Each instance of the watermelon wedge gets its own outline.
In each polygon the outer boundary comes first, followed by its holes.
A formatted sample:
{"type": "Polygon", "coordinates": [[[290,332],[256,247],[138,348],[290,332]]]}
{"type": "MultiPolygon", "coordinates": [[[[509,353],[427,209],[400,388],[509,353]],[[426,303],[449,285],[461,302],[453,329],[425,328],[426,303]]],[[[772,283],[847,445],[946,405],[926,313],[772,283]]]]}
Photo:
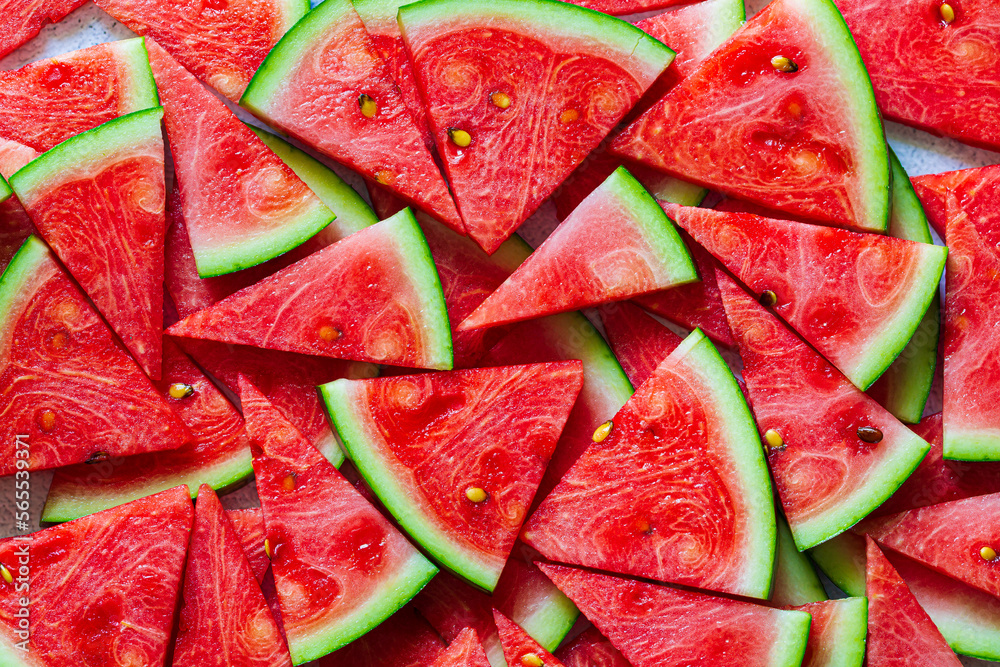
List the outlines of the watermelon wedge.
{"type": "Polygon", "coordinates": [[[383,58],[349,0],[328,0],[307,15],[273,49],[249,85],[240,103],[267,123],[291,135],[367,177],[391,189],[396,194],[463,234],[465,229],[447,187],[393,79],[390,66],[383,58]]]}
{"type": "Polygon", "coordinates": [[[459,330],[497,326],[623,299],[699,280],[695,266],[676,230],[653,198],[624,168],[619,168],[580,205],[513,273],[506,281],[460,324],[459,330]]]}
{"type": "Polygon", "coordinates": [[[576,361],[359,380],[338,380],[320,388],[330,415],[351,460],[403,528],[441,564],[474,584],[493,592],[551,455],[583,383],[582,362],[576,361]],[[506,443],[503,449],[495,448],[497,441],[506,443]]]}
{"type": "Polygon", "coordinates": [[[21,637],[28,654],[8,644],[12,631],[18,628],[19,598],[25,594],[24,579],[0,583],[0,655],[5,665],[37,667],[44,665],[110,665],[119,664],[162,665],[167,658],[192,521],[192,509],[187,487],[181,487],[26,536],[7,538],[0,547],[0,559],[8,573],[25,573],[30,591],[29,637],[21,637]]]}
{"type": "Polygon", "coordinates": [[[934,667],[960,667],[961,663],[899,575],[894,569],[870,536],[867,541],[867,560],[866,585],[869,602],[869,632],[867,656],[867,664],[871,667],[886,667],[903,663],[908,665],[934,667]]]}
{"type": "Polygon", "coordinates": [[[556,657],[563,663],[564,667],[632,667],[621,653],[595,628],[591,626],[574,640],[557,651],[556,657]]]}
{"type": "Polygon", "coordinates": [[[753,296],[766,301],[792,327],[862,390],[867,389],[891,364],[912,337],[937,292],[947,253],[946,247],[758,216],[663,204],[668,214],[752,291],[753,296]]]}
{"type": "Polygon", "coordinates": [[[811,603],[794,608],[797,610],[809,613],[811,617],[810,634],[802,663],[802,667],[861,667],[864,663],[866,644],[868,611],[868,601],[863,597],[852,597],[811,603]]]}
{"type": "Polygon", "coordinates": [[[107,123],[74,138],[43,154],[11,177],[11,185],[38,230],[87,293],[145,371],[154,379],[160,376],[161,357],[163,256],[165,189],[164,180],[164,151],[161,127],[162,109],[156,108],[134,113],[107,123]]]}
{"type": "Polygon", "coordinates": [[[219,100],[156,43],[150,40],[148,44],[151,65],[164,106],[167,133],[174,159],[185,222],[200,276],[207,277],[230,273],[260,264],[300,245],[331,223],[334,214],[299,177],[219,100]]]}
{"type": "Polygon", "coordinates": [[[258,508],[226,510],[226,514],[239,541],[256,580],[260,585],[270,565],[264,545],[266,533],[262,509],[258,508]]]}
{"type": "Polygon", "coordinates": [[[15,473],[17,444],[26,434],[30,443],[30,469],[37,470],[180,447],[190,439],[187,429],[136,364],[114,340],[110,331],[56,262],[54,256],[39,238],[32,236],[24,244],[0,280],[0,386],[5,388],[0,398],[0,437],[7,457],[0,461],[0,476],[15,473]]]}
{"type": "Polygon", "coordinates": [[[416,611],[412,606],[407,605],[376,628],[348,646],[322,658],[315,663],[316,667],[428,667],[445,651],[444,643],[434,630],[416,611]]]}
{"type": "Polygon", "coordinates": [[[701,185],[773,208],[819,221],[866,231],[884,231],[888,222],[890,171],[884,136],[869,79],[842,17],[830,0],[780,0],[767,6],[651,109],[621,133],[611,144],[612,152],[701,185]]]}
{"type": "Polygon", "coordinates": [[[31,149],[18,143],[0,138],[0,196],[6,200],[0,203],[0,275],[26,239],[37,232],[28,215],[9,187],[4,177],[8,177],[39,155],[31,149]]]}
{"type": "MultiPolygon", "coordinates": [[[[151,72],[143,39],[129,39],[99,45],[31,63],[17,70],[0,72],[0,137],[20,143],[40,153],[47,151],[70,138],[124,115],[159,106],[156,86],[151,72]]],[[[3,21],[9,17],[4,12],[0,12],[3,21]]],[[[10,34],[1,29],[0,34],[10,34]]]]}
{"type": "Polygon", "coordinates": [[[770,598],[771,605],[777,607],[797,607],[811,603],[825,601],[828,597],[816,571],[808,557],[797,549],[787,523],[783,517],[776,516],[777,534],[773,586],[770,598]]]}
{"type": "Polygon", "coordinates": [[[493,614],[498,630],[505,658],[508,665],[536,665],[540,662],[544,665],[551,667],[564,667],[561,662],[542,647],[523,629],[498,611],[494,610],[493,614]]]}
{"type": "Polygon", "coordinates": [[[209,340],[308,354],[418,368],[449,369],[452,364],[450,329],[440,284],[426,241],[409,209],[390,219],[364,229],[169,327],[168,335],[209,340]]]}
{"type": "Polygon", "coordinates": [[[600,309],[600,316],[611,347],[632,385],[638,387],[648,379],[659,365],[674,349],[681,344],[683,339],[667,327],[660,323],[637,306],[627,302],[619,302],[606,305],[600,309]]]}
{"type": "Polygon", "coordinates": [[[275,0],[267,2],[252,0],[232,0],[205,2],[198,0],[174,0],[166,5],[155,0],[96,0],[96,4],[118,21],[140,35],[147,36],[160,44],[187,69],[231,100],[238,101],[256,71],[270,51],[286,32],[309,11],[309,0],[275,0]]]}
{"type": "Polygon", "coordinates": [[[662,667],[666,665],[684,665],[692,667],[734,667],[748,665],[797,667],[801,664],[809,632],[810,618],[807,613],[773,609],[741,601],[554,565],[540,564],[541,568],[581,609],[587,617],[635,667],[662,667]]]}
{"type": "Polygon", "coordinates": [[[729,321],[743,361],[743,376],[760,432],[764,433],[771,471],[797,547],[804,551],[846,530],[876,508],[900,486],[928,452],[929,445],[861,391],[723,272],[716,273],[729,321]]]}
{"type": "Polygon", "coordinates": [[[405,6],[399,10],[399,22],[427,110],[437,146],[469,235],[490,254],[518,227],[593,150],[669,64],[674,53],[630,24],[584,9],[549,0],[527,3],[514,0],[431,0],[405,6]],[[545,136],[545,150],[536,150],[536,141],[545,136]]]}
{"type": "Polygon", "coordinates": [[[350,643],[395,613],[438,572],[403,536],[282,416],[254,386],[241,376],[240,395],[253,450],[258,493],[264,511],[274,579],[291,656],[296,665],[316,659],[350,643]]]}
{"type": "Polygon", "coordinates": [[[474,630],[470,628],[465,628],[430,667],[490,667],[490,663],[486,656],[474,630]]]}
{"type": "Polygon", "coordinates": [[[707,337],[696,331],[668,356],[611,421],[595,431],[593,443],[527,521],[521,539],[552,560],[751,597],[766,598],[771,588],[775,534],[771,487],[753,418],[732,374],[707,337]]]}
{"type": "Polygon", "coordinates": [[[992,150],[1000,150],[1000,132],[994,120],[1000,108],[1000,70],[996,65],[997,51],[995,42],[989,37],[1000,27],[1000,7],[988,0],[965,0],[951,5],[950,19],[940,3],[927,3],[911,0],[883,5],[856,0],[835,0],[855,38],[858,49],[868,68],[879,108],[887,119],[992,150]],[[945,82],[940,77],[941,71],[951,73],[945,82]],[[904,43],[906,56],[901,56],[904,43]]]}
{"type": "Polygon", "coordinates": [[[199,667],[241,665],[249,667],[291,667],[291,662],[285,642],[270,612],[235,532],[218,498],[209,486],[203,484],[198,494],[190,547],[184,574],[183,601],[172,663],[173,667],[199,667]]]}
{"type": "Polygon", "coordinates": [[[214,489],[225,490],[241,483],[252,475],[251,455],[242,417],[205,375],[169,339],[164,347],[164,377],[153,383],[161,396],[187,426],[192,436],[191,442],[175,450],[98,461],[60,469],[54,475],[42,513],[42,521],[60,523],[183,484],[187,485],[193,497],[197,496],[199,486],[205,484],[214,489]]]}
{"type": "Polygon", "coordinates": [[[70,13],[84,4],[87,0],[43,0],[39,2],[32,0],[7,0],[0,11],[0,57],[5,56],[36,36],[45,25],[61,21],[70,13]]]}

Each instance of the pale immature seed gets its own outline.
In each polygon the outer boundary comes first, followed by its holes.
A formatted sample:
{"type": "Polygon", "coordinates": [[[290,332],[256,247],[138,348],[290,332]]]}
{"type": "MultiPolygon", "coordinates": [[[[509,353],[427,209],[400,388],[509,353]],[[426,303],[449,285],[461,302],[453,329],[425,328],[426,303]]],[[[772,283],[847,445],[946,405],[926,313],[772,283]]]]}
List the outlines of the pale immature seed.
{"type": "Polygon", "coordinates": [[[998,555],[995,549],[989,546],[983,546],[980,551],[980,555],[984,560],[989,561],[995,561],[998,555]]]}
{"type": "Polygon", "coordinates": [[[490,100],[493,105],[501,109],[506,109],[510,107],[512,101],[509,95],[503,92],[498,92],[491,93],[490,100]]]}
{"type": "Polygon", "coordinates": [[[527,653],[522,656],[521,660],[521,664],[525,667],[543,667],[544,663],[542,659],[536,654],[532,653],[527,653]]]}
{"type": "Polygon", "coordinates": [[[177,399],[181,399],[189,397],[194,394],[194,387],[188,384],[182,383],[174,383],[170,385],[168,392],[171,398],[177,399]]]}
{"type": "Polygon", "coordinates": [[[466,496],[469,501],[475,503],[481,503],[488,499],[488,493],[483,489],[479,487],[469,487],[466,491],[466,496]]]}
{"type": "Polygon", "coordinates": [[[609,420],[601,424],[595,430],[592,437],[593,442],[598,443],[605,440],[613,430],[613,422],[609,420]]]}
{"type": "Polygon", "coordinates": [[[949,3],[944,3],[939,6],[939,11],[941,18],[946,24],[950,24],[954,22],[955,18],[955,14],[954,9],[949,3]]]}
{"type": "Polygon", "coordinates": [[[787,57],[779,55],[780,56],[774,56],[771,60],[772,67],[777,71],[785,73],[791,73],[796,72],[798,68],[797,64],[787,57]]]}
{"type": "Polygon", "coordinates": [[[472,137],[467,131],[455,128],[449,128],[448,133],[449,137],[453,144],[461,148],[468,147],[472,142],[472,137]]]}
{"type": "Polygon", "coordinates": [[[367,94],[361,94],[358,99],[358,102],[362,115],[367,118],[372,118],[376,115],[378,110],[376,100],[367,94]]]}

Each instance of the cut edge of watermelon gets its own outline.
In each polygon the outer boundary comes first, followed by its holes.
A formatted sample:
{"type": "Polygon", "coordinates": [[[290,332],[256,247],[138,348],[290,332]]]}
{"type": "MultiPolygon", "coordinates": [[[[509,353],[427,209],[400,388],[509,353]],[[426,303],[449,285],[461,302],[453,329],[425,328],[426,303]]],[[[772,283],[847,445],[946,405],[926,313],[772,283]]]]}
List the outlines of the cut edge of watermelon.
{"type": "Polygon", "coordinates": [[[130,85],[124,98],[128,100],[127,109],[140,110],[160,106],[160,98],[153,74],[144,37],[137,37],[110,43],[111,48],[116,51],[122,62],[131,74],[126,79],[130,85]]]}
{"type": "Polygon", "coordinates": [[[812,548],[808,552],[809,556],[824,574],[839,588],[850,596],[864,596],[866,591],[864,563],[865,559],[864,540],[852,533],[844,533],[812,548]]]}
{"type": "Polygon", "coordinates": [[[949,460],[979,462],[1000,461],[1000,432],[986,433],[982,430],[966,430],[958,429],[946,422],[944,428],[945,434],[943,444],[943,457],[949,460]]]}
{"type": "MultiPolygon", "coordinates": [[[[32,281],[36,269],[48,259],[54,261],[53,255],[46,244],[36,235],[31,235],[26,239],[10,261],[4,272],[0,277],[0,333],[9,330],[8,318],[16,315],[21,311],[17,306],[19,300],[29,297],[24,288],[32,281]]],[[[5,341],[0,340],[0,351],[4,350],[7,345],[5,341]]]]}
{"type": "Polygon", "coordinates": [[[580,611],[568,596],[555,589],[559,593],[558,597],[549,598],[549,604],[519,620],[519,625],[546,650],[552,652],[556,650],[572,629],[580,615],[580,611]]]}
{"type": "Polygon", "coordinates": [[[816,605],[835,606],[836,610],[832,615],[832,622],[827,625],[824,638],[829,644],[836,645],[838,662],[832,663],[830,667],[862,667],[865,655],[868,626],[868,601],[866,597],[855,596],[824,601],[801,606],[797,608],[808,613],[811,606],[816,605]]]}

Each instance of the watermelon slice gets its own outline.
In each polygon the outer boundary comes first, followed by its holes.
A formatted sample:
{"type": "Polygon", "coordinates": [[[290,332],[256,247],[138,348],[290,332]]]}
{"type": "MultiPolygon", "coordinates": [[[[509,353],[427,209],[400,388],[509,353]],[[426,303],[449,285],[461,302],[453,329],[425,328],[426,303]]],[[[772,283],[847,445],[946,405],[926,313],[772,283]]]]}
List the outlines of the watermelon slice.
{"type": "Polygon", "coordinates": [[[286,32],[310,10],[309,0],[276,0],[265,2],[254,0],[173,0],[168,4],[150,0],[96,0],[95,4],[133,31],[156,40],[187,69],[231,100],[238,101],[256,71],[270,51],[286,32]]]}
{"type": "Polygon", "coordinates": [[[349,0],[333,0],[324,2],[295,26],[268,56],[241,99],[241,104],[267,123],[291,135],[380,184],[463,234],[465,229],[447,187],[395,85],[389,64],[383,59],[349,0]]]}
{"type": "Polygon", "coordinates": [[[611,146],[613,152],[687,180],[776,209],[824,222],[867,231],[884,231],[888,222],[890,173],[884,135],[867,73],[841,16],[830,0],[779,0],[767,6],[642,117],[623,131],[611,146]]]}
{"type": "Polygon", "coordinates": [[[0,280],[0,386],[5,388],[0,398],[0,437],[6,457],[0,463],[0,476],[15,473],[18,444],[26,434],[30,445],[30,466],[34,471],[88,461],[178,448],[191,438],[186,428],[131,358],[117,345],[108,329],[56,262],[55,258],[38,237],[29,237],[0,280]]]}
{"type": "Polygon", "coordinates": [[[696,268],[676,230],[656,202],[624,168],[619,168],[600,186],[526,259],[524,263],[459,326],[460,330],[507,324],[623,299],[699,280],[696,268]]]}
{"type": "Polygon", "coordinates": [[[787,523],[782,516],[776,517],[777,535],[775,557],[775,567],[772,592],[770,598],[771,605],[777,607],[797,607],[811,603],[825,601],[828,597],[816,571],[808,557],[797,549],[787,523]]]}
{"type": "Polygon", "coordinates": [[[140,365],[154,379],[160,376],[161,357],[163,256],[165,189],[164,180],[164,151],[161,127],[162,110],[158,108],[138,112],[109,122],[59,145],[17,172],[9,181],[36,227],[96,305],[140,365]]]}
{"type": "Polygon", "coordinates": [[[428,113],[437,146],[468,232],[490,254],[527,218],[583,160],[626,113],[673,59],[673,52],[628,23],[552,0],[525,3],[514,0],[431,0],[405,6],[399,12],[399,21],[428,113]],[[545,142],[545,150],[536,150],[539,139],[545,142]]]}
{"type": "Polygon", "coordinates": [[[265,527],[262,509],[258,508],[226,510],[226,514],[233,528],[258,584],[262,582],[270,564],[264,545],[265,539],[265,527]]]}
{"type": "Polygon", "coordinates": [[[906,347],[937,292],[947,253],[944,247],[886,237],[757,216],[664,204],[666,212],[759,297],[862,390],[867,389],[906,347]]]}
{"type": "MultiPolygon", "coordinates": [[[[15,141],[40,153],[47,151],[70,138],[121,116],[159,105],[156,86],[151,72],[143,39],[130,39],[95,46],[31,63],[17,70],[0,72],[0,136],[15,141]]],[[[1,21],[9,17],[3,11],[1,21]]],[[[1,29],[0,34],[10,34],[1,29]]]]}
{"type": "Polygon", "coordinates": [[[866,584],[869,601],[869,630],[867,664],[871,667],[885,667],[903,662],[908,665],[934,667],[960,667],[961,663],[950,648],[937,628],[873,540],[869,537],[867,543],[867,569],[866,584]]]}
{"type": "Polygon", "coordinates": [[[395,613],[435,575],[438,570],[407,542],[405,538],[336,471],[254,386],[241,376],[240,396],[252,444],[258,493],[264,512],[274,578],[291,656],[295,665],[316,659],[350,643],[395,613]]]}
{"type": "Polygon", "coordinates": [[[633,386],[638,387],[648,379],[663,360],[682,342],[682,338],[650,316],[637,306],[626,302],[607,304],[600,309],[600,315],[611,347],[633,386]]]}
{"type": "Polygon", "coordinates": [[[450,329],[440,284],[427,244],[412,214],[407,209],[394,217],[360,231],[179,322],[168,329],[169,335],[212,340],[293,352],[418,368],[449,369],[452,364],[450,329]]]}
{"type": "Polygon", "coordinates": [[[430,667],[490,667],[490,663],[486,656],[474,630],[466,627],[430,667]]]}
{"type": "Polygon", "coordinates": [[[416,611],[411,605],[407,605],[376,628],[350,645],[322,658],[315,663],[316,667],[428,667],[445,651],[444,643],[434,630],[416,611]]]}
{"type": "Polygon", "coordinates": [[[734,667],[748,665],[797,667],[801,664],[809,632],[810,616],[803,612],[771,609],[746,602],[560,566],[541,564],[542,569],[581,609],[586,616],[625,656],[635,667],[662,667],[666,665],[683,665],[693,667],[734,667]]]}
{"type": "Polygon", "coordinates": [[[802,663],[802,667],[862,667],[865,655],[867,630],[868,602],[864,597],[853,597],[842,599],[816,602],[796,607],[797,610],[809,613],[811,617],[810,634],[802,663]]]}
{"type": "Polygon", "coordinates": [[[291,662],[285,642],[271,614],[234,530],[227,517],[218,498],[209,486],[203,484],[198,494],[190,548],[184,575],[184,601],[181,612],[172,665],[176,667],[196,667],[240,665],[248,667],[291,667],[291,662]]]}
{"type": "Polygon", "coordinates": [[[327,408],[352,461],[401,526],[441,564],[478,586],[493,592],[546,466],[583,383],[582,362],[576,361],[360,380],[338,380],[320,388],[327,408]],[[501,450],[494,443],[506,442],[501,450]]]}
{"type": "Polygon", "coordinates": [[[493,614],[498,630],[505,658],[508,665],[536,665],[540,663],[550,667],[564,667],[561,662],[542,647],[523,629],[498,611],[494,610],[493,614]]]}
{"type": "Polygon", "coordinates": [[[929,445],[862,392],[723,272],[716,273],[733,334],[737,340],[743,364],[743,377],[761,434],[765,434],[771,471],[797,547],[802,551],[841,533],[868,514],[900,487],[928,451],[929,445]]]}
{"type": "Polygon", "coordinates": [[[9,0],[4,2],[0,11],[0,57],[5,56],[36,36],[46,24],[60,22],[70,13],[84,4],[87,0],[43,0],[39,2],[32,0],[9,0]]]}
{"type": "Polygon", "coordinates": [[[951,15],[939,8],[945,3],[925,3],[918,0],[909,0],[883,5],[857,0],[835,0],[854,36],[861,56],[868,65],[878,106],[886,118],[991,150],[1000,150],[1000,131],[994,122],[1000,106],[997,101],[1000,94],[1000,72],[996,65],[997,51],[995,42],[990,38],[1000,26],[1000,7],[989,0],[964,0],[950,5],[951,15]],[[949,72],[947,80],[942,82],[941,72],[949,72]]]}
{"type": "Polygon", "coordinates": [[[0,583],[0,624],[7,632],[0,632],[0,657],[5,665],[37,667],[44,665],[163,665],[168,652],[192,519],[192,509],[187,487],[179,487],[125,505],[32,534],[3,540],[0,558],[9,574],[16,572],[27,579],[31,597],[29,629],[22,638],[28,654],[7,644],[18,623],[19,598],[25,594],[25,579],[0,583]]]}
{"type": "Polygon", "coordinates": [[[176,450],[94,462],[61,469],[54,475],[42,513],[42,522],[63,522],[186,483],[193,497],[197,496],[199,485],[206,484],[214,489],[225,490],[243,482],[252,475],[251,457],[242,417],[205,375],[168,339],[164,351],[164,374],[154,385],[166,402],[187,426],[193,441],[176,450]]]}
{"type": "Polygon", "coordinates": [[[621,654],[596,628],[590,627],[572,642],[563,647],[556,653],[556,657],[563,663],[564,667],[632,667],[621,654]]]}
{"type": "Polygon", "coordinates": [[[155,42],[148,41],[150,61],[165,109],[165,123],[175,164],[185,222],[200,276],[207,277],[230,273],[262,263],[298,246],[328,225],[333,220],[334,214],[304,182],[219,100],[155,42]]]}
{"type": "Polygon", "coordinates": [[[612,420],[594,432],[594,442],[527,521],[521,538],[548,559],[751,597],[766,598],[771,588],[775,534],[771,487],[753,418],[732,374],[707,337],[696,331],[668,356],[612,420]]]}
{"type": "Polygon", "coordinates": [[[39,155],[36,151],[19,143],[0,137],[0,191],[8,193],[1,194],[5,199],[0,205],[0,275],[29,236],[37,233],[27,213],[9,188],[5,178],[10,176],[39,155]]]}

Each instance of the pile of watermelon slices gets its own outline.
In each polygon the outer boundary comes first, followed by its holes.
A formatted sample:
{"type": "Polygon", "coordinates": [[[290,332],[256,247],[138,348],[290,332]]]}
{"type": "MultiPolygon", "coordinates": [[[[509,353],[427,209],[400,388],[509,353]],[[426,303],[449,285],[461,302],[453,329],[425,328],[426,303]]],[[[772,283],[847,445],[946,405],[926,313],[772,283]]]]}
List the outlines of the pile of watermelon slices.
{"type": "MultiPolygon", "coordinates": [[[[94,0],[135,35],[0,72],[0,476],[10,477],[19,533],[0,540],[0,666],[639,667],[949,667],[1000,655],[1000,165],[909,178],[887,142],[882,118],[1000,152],[1000,6],[993,0],[774,0],[748,20],[741,0],[460,0],[94,0]],[[20,518],[49,479],[39,531],[20,518]],[[224,495],[242,487],[251,509],[224,495]]],[[[85,0],[0,0],[0,57],[83,5],[85,0]]]]}

